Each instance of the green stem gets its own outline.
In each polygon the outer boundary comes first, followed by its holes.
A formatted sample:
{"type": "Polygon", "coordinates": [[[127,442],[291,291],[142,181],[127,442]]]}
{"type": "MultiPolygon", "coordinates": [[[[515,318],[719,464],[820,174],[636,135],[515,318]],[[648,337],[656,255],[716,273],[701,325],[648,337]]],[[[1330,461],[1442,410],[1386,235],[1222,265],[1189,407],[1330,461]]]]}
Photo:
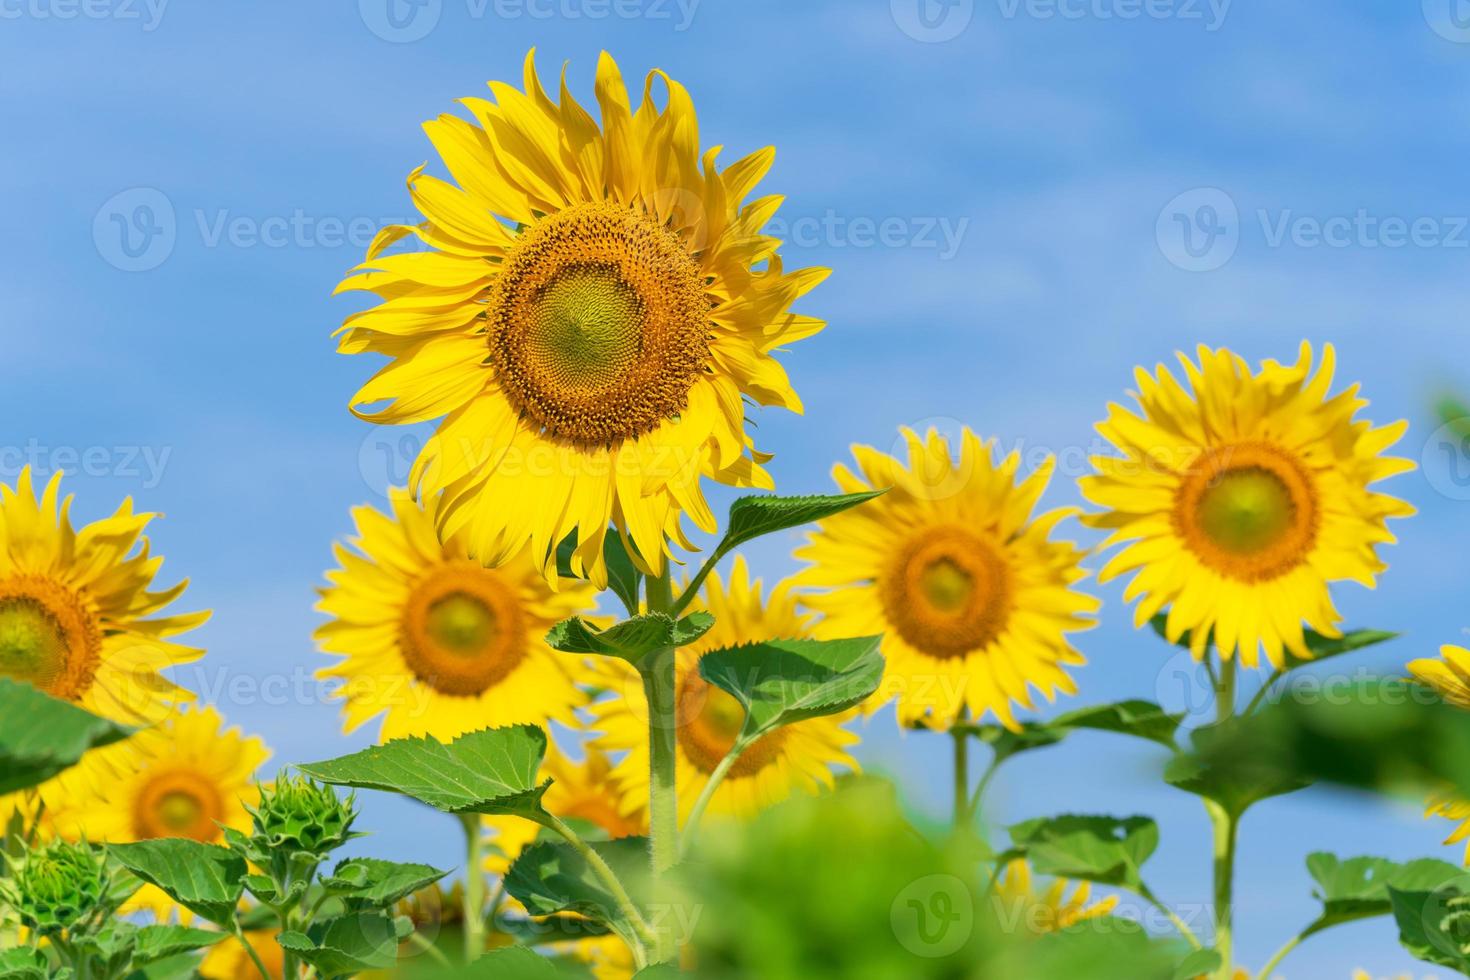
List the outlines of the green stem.
{"type": "Polygon", "coordinates": [[[603,857],[580,837],[571,827],[553,814],[545,813],[540,822],[566,840],[587,862],[596,876],[609,890],[620,912],[629,922],[640,942],[631,948],[640,968],[647,965],[647,950],[657,947],[658,938],[628,894],[622,883],[603,857]]]}
{"type": "Polygon", "coordinates": [[[1216,694],[1217,721],[1222,723],[1232,717],[1235,711],[1236,680],[1238,663],[1232,658],[1222,664],[1220,676],[1216,694]]]}
{"type": "Polygon", "coordinates": [[[1182,919],[1170,908],[1155,896],[1147,886],[1140,882],[1137,893],[1166,916],[1183,938],[1190,944],[1192,948],[1197,950],[1202,948],[1202,944],[1196,935],[1182,919]]]}
{"type": "MultiPolygon", "coordinates": [[[[697,595],[704,581],[729,551],[722,547],[717,547],[687,584],[676,601],[665,611],[676,619],[682,613],[697,595]]],[[[653,580],[650,580],[650,607],[652,607],[652,590],[653,580]]]]}
{"type": "MultiPolygon", "coordinates": [[[[273,980],[269,971],[263,963],[255,949],[245,936],[238,922],[231,922],[233,935],[242,946],[264,980],[273,980]]],[[[285,977],[291,977],[292,973],[286,972],[285,977]]]]}
{"type": "MultiPolygon", "coordinates": [[[[648,710],[650,758],[650,834],[654,875],[662,875],[677,863],[679,856],[679,830],[676,792],[677,704],[674,647],[660,647],[647,654],[640,666],[648,710]]],[[[671,582],[667,568],[662,576],[648,579],[648,606],[651,612],[673,613],[671,582]]]]}
{"type": "Polygon", "coordinates": [[[1270,674],[1265,682],[1249,701],[1243,713],[1248,716],[1253,713],[1262,701],[1268,694],[1275,683],[1285,672],[1278,668],[1270,674]]]}
{"type": "Polygon", "coordinates": [[[968,825],[970,813],[970,796],[968,766],[969,735],[963,730],[953,730],[951,734],[953,741],[953,818],[954,828],[958,830],[968,825]]]}
{"type": "Polygon", "coordinates": [[[1258,975],[1259,980],[1270,980],[1271,974],[1280,964],[1282,960],[1306,938],[1304,934],[1297,934],[1286,943],[1271,957],[1258,975]]]}
{"type": "Polygon", "coordinates": [[[484,925],[483,910],[485,899],[485,880],[483,868],[483,840],[478,815],[462,814],[460,818],[465,832],[467,859],[464,896],[464,934],[466,963],[474,962],[484,951],[484,925]]]}
{"type": "Polygon", "coordinates": [[[1213,862],[1214,882],[1215,946],[1221,958],[1221,966],[1217,975],[1222,980],[1232,980],[1233,877],[1238,824],[1234,815],[1218,804],[1207,800],[1206,807],[1210,815],[1214,832],[1213,862]]]}
{"type": "Polygon", "coordinates": [[[989,786],[1000,767],[998,760],[992,759],[982,774],[969,803],[969,812],[972,817],[976,814],[983,813],[982,806],[985,794],[989,786]]]}
{"type": "Polygon", "coordinates": [[[703,816],[715,793],[732,767],[738,760],[748,746],[744,741],[738,740],[728,753],[724,756],[711,773],[686,822],[682,835],[681,855],[686,854],[691,846],[703,816]]]}
{"type": "Polygon", "coordinates": [[[427,954],[439,965],[447,969],[452,969],[453,965],[445,954],[438,948],[436,944],[416,931],[409,935],[408,942],[417,949],[427,954]]]}

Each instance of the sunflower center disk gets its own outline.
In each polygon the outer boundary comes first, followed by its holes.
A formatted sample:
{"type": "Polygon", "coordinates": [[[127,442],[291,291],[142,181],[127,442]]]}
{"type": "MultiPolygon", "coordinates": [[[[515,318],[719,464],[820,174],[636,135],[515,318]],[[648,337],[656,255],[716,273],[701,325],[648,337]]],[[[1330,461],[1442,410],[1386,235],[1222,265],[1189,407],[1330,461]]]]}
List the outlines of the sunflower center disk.
{"type": "Polygon", "coordinates": [[[418,679],[444,694],[464,696],[477,696],[500,682],[514,670],[524,656],[524,629],[517,595],[496,573],[469,562],[442,567],[417,585],[409,599],[401,626],[405,661],[418,679]]]}
{"type": "MultiPolygon", "coordinates": [[[[680,730],[679,737],[686,755],[697,768],[706,773],[712,772],[733,746],[744,724],[745,710],[738,700],[723,690],[708,683],[691,671],[681,679],[678,711],[680,730]]],[[[734,779],[752,777],[778,758],[784,730],[779,729],[762,737],[746,749],[729,771],[727,778],[734,779]]]]}
{"type": "Polygon", "coordinates": [[[676,235],[634,210],[610,204],[578,205],[547,217],[524,232],[518,245],[503,263],[490,294],[487,309],[490,355],[507,398],[548,436],[584,448],[604,447],[645,434],[684,411],[690,390],[709,360],[710,304],[697,263],[676,235]]]}
{"type": "Polygon", "coordinates": [[[216,821],[223,816],[220,794],[211,781],[193,772],[173,772],[159,775],[150,780],[138,796],[135,813],[135,829],[139,838],[183,837],[208,843],[221,836],[216,821]]]}
{"type": "Polygon", "coordinates": [[[1010,585],[1005,565],[987,540],[960,525],[931,528],[908,543],[881,584],[881,594],[887,615],[902,637],[920,652],[941,659],[958,658],[991,644],[1004,630],[1010,611],[1010,585]]]}
{"type": "Polygon", "coordinates": [[[1240,581],[1256,582],[1281,576],[1301,564],[1315,541],[1317,520],[1316,496],[1307,473],[1295,460],[1273,447],[1250,444],[1216,449],[1199,461],[1180,488],[1175,520],[1187,545],[1205,565],[1240,581]]]}
{"type": "Polygon", "coordinates": [[[94,618],[71,592],[44,578],[22,576],[0,582],[0,675],[27,682],[56,697],[75,701],[89,687],[100,658],[101,631],[94,618]]]}

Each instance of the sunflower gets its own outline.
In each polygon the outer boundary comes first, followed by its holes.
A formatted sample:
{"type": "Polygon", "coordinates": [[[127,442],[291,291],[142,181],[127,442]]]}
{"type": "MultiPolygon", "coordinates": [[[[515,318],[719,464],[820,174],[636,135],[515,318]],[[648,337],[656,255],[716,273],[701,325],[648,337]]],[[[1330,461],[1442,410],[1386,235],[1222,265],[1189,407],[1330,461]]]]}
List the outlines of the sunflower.
{"type": "Polygon", "coordinates": [[[1365,404],[1355,387],[1330,395],[1336,356],[1330,344],[1314,370],[1312,348],[1304,343],[1294,366],[1266,360],[1254,375],[1243,359],[1227,350],[1198,349],[1199,366],[1179,354],[1188,389],[1162,364],[1153,375],[1137,370],[1139,414],[1115,404],[1097,429],[1121,454],[1091,460],[1098,474],[1081,480],[1083,495],[1106,510],[1084,518],[1088,524],[1112,532],[1103,547],[1129,542],[1100,572],[1100,582],[1135,571],[1124,596],[1138,600],[1134,623],[1141,625],[1167,607],[1167,636],[1176,642],[1189,630],[1194,657],[1203,658],[1211,636],[1223,659],[1238,655],[1246,666],[1255,667],[1262,646],[1272,666],[1282,666],[1285,651],[1305,660],[1312,656],[1304,641],[1303,622],[1323,635],[1338,637],[1341,618],[1329,595],[1329,583],[1350,579],[1370,588],[1386,565],[1377,557],[1377,545],[1394,541],[1385,520],[1414,513],[1406,502],[1368,489],[1376,482],[1414,468],[1410,461],[1382,454],[1405,433],[1407,422],[1377,428],[1354,417],[1365,404]]]}
{"type": "Polygon", "coordinates": [[[1038,893],[1033,888],[1031,869],[1025,860],[1011,860],[1001,872],[995,890],[996,899],[1003,926],[1022,930],[1032,934],[1041,934],[1064,930],[1078,923],[1109,914],[1118,904],[1118,896],[1109,896],[1089,905],[1091,886],[1087,881],[1074,884],[1066,879],[1054,879],[1044,892],[1038,893]]]}
{"type": "Polygon", "coordinates": [[[1067,633],[1092,627],[1099,600],[1070,587],[1085,576],[1078,564],[1085,553],[1071,543],[1050,540],[1052,529],[1073,510],[1058,508],[1033,517],[1033,510],[1049,481],[1055,462],[1049,458],[1028,477],[1018,480],[1019,454],[1013,453],[995,464],[993,446],[966,429],[961,435],[957,461],[947,439],[932,429],[924,439],[904,428],[909,464],[865,446],[853,449],[860,475],[839,464],[833,474],[843,493],[892,487],[885,496],[821,522],[796,555],[812,564],[795,579],[800,586],[826,590],[808,595],[806,603],[825,615],[819,631],[826,636],[883,635],[888,670],[870,711],[897,696],[899,722],[947,730],[959,717],[992,714],[1007,727],[1017,726],[1012,707],[1033,708],[1031,686],[1051,700],[1057,691],[1076,693],[1065,667],[1086,661],[1069,643],[1067,633]]]}
{"type": "MultiPolygon", "coordinates": [[[[1412,676],[1430,687],[1447,703],[1462,709],[1470,709],[1470,650],[1450,645],[1441,646],[1441,659],[1423,658],[1411,661],[1407,666],[1412,676]]],[[[1451,791],[1443,790],[1432,795],[1427,803],[1425,817],[1438,816],[1455,822],[1459,825],[1443,843],[1447,845],[1466,841],[1464,864],[1470,867],[1470,804],[1451,791]]]]}
{"type": "Polygon", "coordinates": [[[787,312],[792,303],[824,279],[828,269],[783,270],[777,240],[761,233],[781,203],[778,195],[745,200],[772,165],[775,150],[765,148],[719,170],[716,147],[701,153],[695,110],[687,90],[659,70],[648,74],[640,105],[632,107],[617,65],[605,52],[599,61],[595,88],[601,124],[576,103],[563,81],[556,101],[543,90],[530,53],[525,62],[525,91],[491,81],[495,101],[462,99],[474,121],[447,114],[424,125],[455,184],[413,170],[407,186],[424,223],[386,229],[339,289],[373,292],[382,303],[348,318],[339,333],[341,353],[381,353],[392,360],[353,397],[352,410],[371,422],[405,424],[444,417],[414,466],[413,487],[424,498],[445,491],[440,526],[466,535],[471,555],[495,566],[527,547],[550,579],[556,543],[578,534],[574,568],[604,587],[603,539],[610,521],[631,538],[650,571],[661,571],[669,535],[687,546],[679,519],[684,512],[706,532],[717,527],[700,485],[701,476],[734,486],[773,487],[745,427],[746,401],[801,411],[800,401],[772,350],[819,332],[823,322],[787,312]],[[388,244],[415,234],[427,250],[384,255],[388,244]],[[656,80],[668,95],[662,110],[652,100],[656,80]]]}
{"type": "Polygon", "coordinates": [[[331,572],[317,609],[333,618],[315,634],[322,649],[345,659],[318,672],[318,677],[345,681],[336,695],[344,701],[345,728],[350,732],[382,712],[381,739],[427,734],[445,741],[486,726],[572,720],[574,708],[587,700],[576,684],[579,660],[554,652],[543,639],[555,622],[593,608],[596,596],[584,581],[553,591],[524,551],[493,569],[469,558],[461,537],[442,541],[435,527],[437,501],[422,509],[405,490],[391,493],[392,517],[364,505],[353,512],[359,537],[335,550],[341,567],[331,572]]]}
{"type": "MultiPolygon", "coordinates": [[[[710,650],[767,640],[809,637],[811,616],[800,611],[791,583],[781,583],[763,598],[761,581],[751,581],[744,559],[736,557],[727,587],[717,573],[710,575],[692,609],[705,609],[715,616],[715,626],[698,641],[677,651],[675,669],[678,725],[677,784],[684,788],[678,795],[681,820],[687,818],[709,776],[732,747],[744,721],[744,710],[731,695],[705,682],[698,673],[699,660],[710,650]]],[[[833,786],[832,767],[858,768],[847,751],[859,738],[842,727],[843,716],[810,719],[776,730],[752,744],[732,767],[710,801],[709,812],[747,818],[798,790],[813,792],[833,786]]],[[[649,791],[648,732],[641,687],[636,671],[625,663],[607,657],[597,665],[606,678],[603,686],[625,695],[595,702],[590,728],[599,732],[592,744],[606,752],[624,754],[611,774],[622,794],[621,813],[631,815],[647,802],[649,791]]]]}
{"type": "Polygon", "coordinates": [[[15,490],[0,483],[0,675],[31,683],[42,691],[118,722],[136,724],[162,719],[174,705],[193,696],[159,675],[162,669],[197,659],[203,651],[174,644],[165,638],[196,628],[208,619],[208,612],[157,616],[185,591],[187,581],[162,591],[149,591],[163,561],[151,555],[144,530],[155,515],[134,513],[129,499],[110,517],[77,530],[70,521],[71,497],[59,501],[60,472],[51,479],[37,500],[29,467],[21,471],[15,490]]]}
{"type": "MultiPolygon", "coordinates": [[[[103,759],[90,752],[77,767],[83,778],[55,780],[42,790],[49,828],[65,838],[117,843],[171,837],[187,838],[207,843],[219,843],[223,826],[248,831],[251,822],[246,806],[256,800],[255,773],[270,755],[261,738],[244,736],[238,728],[225,729],[222,717],[212,708],[202,707],[175,713],[159,726],[142,730],[124,743],[128,765],[118,765],[118,757],[103,759]]],[[[149,909],[162,921],[176,908],[162,891],[147,885],[132,898],[124,909],[149,909]]]]}

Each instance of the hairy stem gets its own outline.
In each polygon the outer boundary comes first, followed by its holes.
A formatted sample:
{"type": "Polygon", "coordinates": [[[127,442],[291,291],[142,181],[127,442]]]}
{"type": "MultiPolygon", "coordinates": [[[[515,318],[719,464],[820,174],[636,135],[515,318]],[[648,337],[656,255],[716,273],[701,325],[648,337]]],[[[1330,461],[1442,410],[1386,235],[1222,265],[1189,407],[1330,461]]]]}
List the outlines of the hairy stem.
{"type": "MultiPolygon", "coordinates": [[[[659,876],[672,868],[679,859],[679,831],[675,778],[676,770],[677,706],[675,652],[674,647],[662,647],[651,651],[645,658],[641,670],[648,710],[651,776],[649,810],[653,871],[659,876]]],[[[672,588],[667,568],[662,576],[648,579],[648,606],[651,612],[669,613],[672,608],[672,588]]]]}
{"type": "Polygon", "coordinates": [[[952,730],[951,734],[953,741],[953,823],[956,830],[966,827],[970,819],[970,794],[968,768],[969,735],[963,730],[952,730]]]}
{"type": "Polygon", "coordinates": [[[464,814],[460,817],[465,833],[467,858],[464,897],[464,934],[466,963],[472,962],[484,952],[484,924],[485,880],[483,868],[483,840],[478,815],[464,814]]]}
{"type": "MultiPolygon", "coordinates": [[[[264,980],[273,980],[269,971],[260,958],[253,946],[245,936],[237,920],[232,923],[232,931],[235,938],[245,950],[248,956],[264,980]]],[[[285,976],[290,977],[292,973],[286,972],[285,976]]]]}
{"type": "Polygon", "coordinates": [[[703,816],[715,793],[732,767],[738,760],[748,746],[744,741],[737,740],[728,753],[724,756],[711,773],[690,813],[682,834],[682,842],[681,855],[687,852],[693,841],[703,816]]]}

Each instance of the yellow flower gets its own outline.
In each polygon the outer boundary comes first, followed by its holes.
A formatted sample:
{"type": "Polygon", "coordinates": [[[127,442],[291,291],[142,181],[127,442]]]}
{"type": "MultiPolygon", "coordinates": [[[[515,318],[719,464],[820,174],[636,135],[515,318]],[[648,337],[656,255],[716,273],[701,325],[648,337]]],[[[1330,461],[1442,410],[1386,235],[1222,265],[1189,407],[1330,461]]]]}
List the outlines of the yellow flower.
{"type": "Polygon", "coordinates": [[[654,570],[662,569],[667,534],[684,544],[681,513],[708,532],[717,526],[699,485],[702,476],[735,486],[772,487],[745,426],[748,401],[800,411],[801,404],[772,350],[819,332],[823,322],[788,312],[790,305],[824,278],[828,270],[783,271],[777,240],[761,233],[782,200],[775,195],[745,201],[775,159],[768,147],[719,170],[716,148],[701,152],[696,114],[688,92],[661,71],[649,73],[640,105],[632,106],[616,63],[603,53],[595,79],[600,125],[562,87],[555,101],[541,88],[531,53],[525,63],[525,91],[491,81],[495,101],[462,99],[474,121],[446,114],[424,125],[455,183],[413,171],[407,185],[424,223],[386,229],[340,289],[371,291],[382,304],[348,318],[340,333],[340,352],[384,354],[392,360],[353,397],[353,411],[372,422],[403,424],[445,417],[415,465],[412,486],[423,498],[446,492],[440,526],[465,535],[473,556],[495,566],[526,548],[549,578],[557,543],[576,531],[580,543],[573,565],[604,587],[603,538],[612,520],[654,570]],[[414,234],[428,250],[385,254],[388,244],[414,234]],[[656,81],[668,96],[661,111],[653,102],[656,81]]]}
{"type": "Polygon", "coordinates": [[[833,474],[843,493],[892,487],[885,496],[821,522],[796,556],[813,564],[796,577],[800,585],[829,590],[811,595],[805,602],[826,616],[818,628],[825,637],[885,634],[886,674],[871,710],[897,696],[899,722],[947,729],[965,712],[978,718],[990,711],[1004,726],[1016,726],[1013,707],[1033,708],[1031,686],[1051,700],[1057,691],[1076,693],[1065,667],[1086,662],[1067,640],[1068,633],[1093,627],[1098,599],[1070,588],[1085,576],[1078,564],[1085,553],[1069,542],[1052,541],[1050,532],[1073,510],[1059,509],[1032,516],[1055,465],[1050,458],[1027,478],[1018,480],[1019,454],[1013,453],[995,464],[993,446],[965,429],[956,461],[946,438],[931,430],[925,439],[904,428],[909,465],[869,447],[854,447],[860,475],[839,464],[833,474]]]}
{"type": "MultiPolygon", "coordinates": [[[[184,837],[208,843],[221,842],[223,825],[248,832],[251,820],[245,806],[256,801],[255,773],[270,755],[261,738],[244,736],[238,728],[224,728],[221,716],[212,708],[202,707],[177,713],[158,726],[140,731],[107,757],[89,752],[72,773],[50,783],[41,791],[49,828],[65,838],[120,843],[167,837],[184,837]]],[[[165,894],[147,885],[126,904],[125,909],[150,909],[163,921],[175,907],[165,894]]]]}
{"type": "Polygon", "coordinates": [[[1083,495],[1106,510],[1084,520],[1112,532],[1103,547],[1129,542],[1098,575],[1101,582],[1136,571],[1124,594],[1136,600],[1135,625],[1141,625],[1167,607],[1167,636],[1175,642],[1190,630],[1193,656],[1203,658],[1211,635],[1222,656],[1255,667],[1262,645],[1273,667],[1284,663],[1283,649],[1303,659],[1312,656],[1304,643],[1303,622],[1324,635],[1338,636],[1340,619],[1329,594],[1329,583],[1350,579],[1371,588],[1386,565],[1377,557],[1376,545],[1394,542],[1385,520],[1414,513],[1406,502],[1369,490],[1372,483],[1414,468],[1410,461],[1382,455],[1405,431],[1407,422],[1377,428],[1354,417],[1365,404],[1355,386],[1331,396],[1336,354],[1329,344],[1314,372],[1311,346],[1304,343],[1294,366],[1267,360],[1254,375],[1242,358],[1226,350],[1198,349],[1199,366],[1180,355],[1188,389],[1162,364],[1153,375],[1137,370],[1139,414],[1114,404],[1098,430],[1122,455],[1092,459],[1098,474],[1081,480],[1083,495]]]}
{"type": "MultiPolygon", "coordinates": [[[[801,612],[790,583],[779,584],[764,598],[760,580],[751,581],[743,558],[735,559],[727,586],[713,573],[690,609],[705,609],[715,616],[715,626],[696,643],[678,649],[675,668],[678,722],[676,770],[680,819],[686,819],[709,777],[733,745],[744,720],[744,711],[734,697],[702,680],[697,669],[701,657],[711,650],[766,640],[809,637],[810,616],[801,612]]],[[[847,751],[859,738],[842,727],[842,716],[810,719],[773,731],[750,746],[730,770],[710,801],[708,813],[749,817],[798,790],[812,793],[833,786],[832,766],[857,768],[847,751]]],[[[641,686],[636,672],[624,662],[606,658],[597,665],[606,675],[606,686],[618,696],[595,702],[590,728],[601,733],[592,744],[609,753],[625,753],[612,772],[623,797],[620,812],[631,816],[649,797],[648,731],[641,686]]]]}
{"type": "Polygon", "coordinates": [[[154,514],[135,514],[129,499],[110,517],[76,531],[70,521],[71,496],[59,502],[60,473],[51,479],[39,500],[35,497],[30,469],[22,470],[15,490],[0,483],[0,675],[26,681],[52,695],[119,722],[137,724],[162,719],[176,703],[192,699],[192,695],[160,676],[162,669],[197,659],[203,651],[170,643],[166,638],[193,629],[207,620],[209,613],[157,616],[185,591],[187,581],[160,592],[148,591],[163,561],[151,555],[144,531],[154,514]]]}
{"type": "Polygon", "coordinates": [[[548,648],[543,637],[554,623],[592,608],[596,597],[584,581],[553,591],[524,551],[492,569],[470,559],[461,538],[442,541],[435,527],[436,503],[422,509],[404,490],[391,493],[392,517],[366,506],[353,510],[359,537],[335,550],[341,567],[331,572],[317,609],[333,618],[316,632],[320,648],[345,659],[317,673],[323,679],[340,678],[347,732],[383,713],[381,739],[427,734],[445,741],[485,727],[521,723],[543,725],[552,718],[567,723],[586,698],[575,684],[581,662],[548,648]]]}
{"type": "MultiPolygon", "coordinates": [[[[1442,659],[1422,658],[1410,662],[1407,666],[1413,676],[1434,689],[1446,703],[1465,709],[1470,709],[1470,650],[1445,644],[1441,649],[1442,659]]],[[[1439,816],[1457,822],[1458,826],[1444,842],[1448,845],[1466,841],[1465,864],[1470,867],[1470,803],[1460,798],[1450,790],[1434,793],[1428,801],[1425,816],[1439,816]]]]}
{"type": "MultiPolygon", "coordinates": [[[[199,975],[205,980],[260,980],[260,973],[246,951],[237,939],[229,938],[211,947],[199,967],[199,975]]],[[[260,958],[272,980],[283,980],[285,967],[284,951],[276,940],[276,930],[248,930],[244,935],[260,958]]]]}
{"type": "Polygon", "coordinates": [[[1080,922],[1109,914],[1118,904],[1118,896],[1109,896],[1089,905],[1091,885],[1087,882],[1073,883],[1066,879],[1054,879],[1043,893],[1034,891],[1030,866],[1023,860],[1012,860],[1002,872],[995,891],[1002,926],[1035,934],[1042,934],[1066,929],[1080,922]]]}

